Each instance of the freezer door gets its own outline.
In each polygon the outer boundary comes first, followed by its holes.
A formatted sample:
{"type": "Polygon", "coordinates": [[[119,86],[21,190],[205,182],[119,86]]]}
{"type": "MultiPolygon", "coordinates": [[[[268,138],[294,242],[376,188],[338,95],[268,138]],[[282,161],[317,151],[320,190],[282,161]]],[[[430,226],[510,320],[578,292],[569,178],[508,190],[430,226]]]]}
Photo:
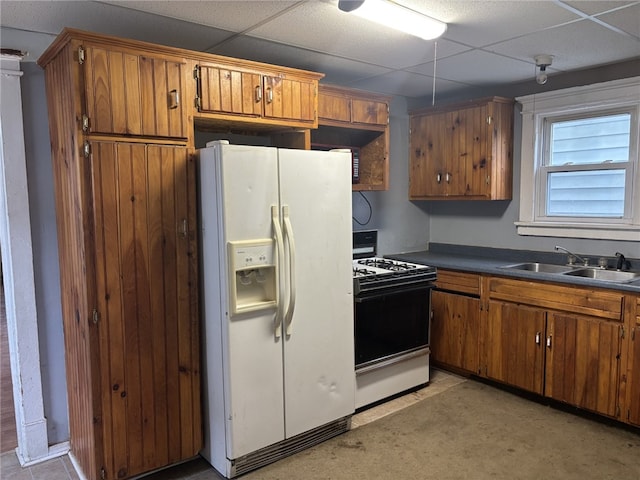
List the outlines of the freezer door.
{"type": "Polygon", "coordinates": [[[271,206],[278,205],[277,149],[220,144],[200,151],[201,222],[203,249],[203,298],[205,321],[205,369],[207,422],[205,426],[206,442],[203,454],[218,470],[224,472],[228,463],[227,459],[234,459],[284,439],[284,423],[282,341],[274,336],[275,308],[250,311],[231,316],[229,297],[229,242],[272,238],[271,206]]]}
{"type": "Polygon", "coordinates": [[[279,149],[279,160],[281,207],[283,212],[285,239],[293,237],[293,242],[285,242],[285,283],[294,280],[283,300],[286,309],[293,308],[293,315],[289,318],[285,317],[284,342],[284,377],[286,436],[291,437],[354,412],[355,396],[351,238],[351,155],[347,153],[336,153],[279,149]],[[293,294],[295,305],[290,301],[293,294]]]}

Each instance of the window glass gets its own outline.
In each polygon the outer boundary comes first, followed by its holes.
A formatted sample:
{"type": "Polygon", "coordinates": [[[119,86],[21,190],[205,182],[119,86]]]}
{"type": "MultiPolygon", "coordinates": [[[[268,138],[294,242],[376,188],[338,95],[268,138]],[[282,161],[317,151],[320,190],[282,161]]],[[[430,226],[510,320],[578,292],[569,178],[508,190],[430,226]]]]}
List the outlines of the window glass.
{"type": "Polygon", "coordinates": [[[622,217],[624,213],[625,191],[625,170],[612,170],[565,172],[548,173],[547,201],[547,216],[588,217],[622,217]]]}
{"type": "Polygon", "coordinates": [[[553,122],[551,130],[551,140],[550,165],[589,164],[607,162],[627,162],[629,158],[630,124],[631,116],[628,112],[623,114],[612,115],[553,122]]]}

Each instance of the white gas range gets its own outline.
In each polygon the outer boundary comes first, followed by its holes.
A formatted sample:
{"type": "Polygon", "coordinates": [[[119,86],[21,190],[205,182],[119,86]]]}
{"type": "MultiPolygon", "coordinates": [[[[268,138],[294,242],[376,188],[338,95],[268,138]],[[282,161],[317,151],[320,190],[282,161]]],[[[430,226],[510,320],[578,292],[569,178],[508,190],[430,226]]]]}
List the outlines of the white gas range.
{"type": "Polygon", "coordinates": [[[429,332],[431,309],[431,292],[437,273],[435,267],[377,257],[377,231],[360,231],[353,234],[354,247],[353,272],[355,308],[355,358],[356,380],[356,408],[360,408],[429,382],[429,332]]]}

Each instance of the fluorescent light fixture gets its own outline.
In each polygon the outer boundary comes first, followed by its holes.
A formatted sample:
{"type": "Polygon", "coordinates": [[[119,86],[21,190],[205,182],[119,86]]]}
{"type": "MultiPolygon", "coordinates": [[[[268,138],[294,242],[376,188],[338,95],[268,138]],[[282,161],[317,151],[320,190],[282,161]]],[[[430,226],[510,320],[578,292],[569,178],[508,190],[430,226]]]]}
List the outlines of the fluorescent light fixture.
{"type": "Polygon", "coordinates": [[[440,36],[446,31],[447,24],[416,11],[389,0],[340,0],[338,3],[338,8],[343,11],[352,13],[361,17],[380,24],[427,40],[431,40],[440,36]]]}

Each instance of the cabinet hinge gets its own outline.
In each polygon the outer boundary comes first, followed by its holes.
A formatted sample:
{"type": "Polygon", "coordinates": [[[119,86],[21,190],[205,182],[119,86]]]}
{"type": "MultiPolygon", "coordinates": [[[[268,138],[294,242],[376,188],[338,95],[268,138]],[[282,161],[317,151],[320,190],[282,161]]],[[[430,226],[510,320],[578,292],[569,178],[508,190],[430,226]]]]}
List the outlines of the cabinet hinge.
{"type": "Polygon", "coordinates": [[[493,120],[492,116],[488,115],[490,116],[487,116],[486,120],[488,125],[491,125],[493,120]]]}
{"type": "Polygon", "coordinates": [[[620,331],[620,338],[623,339],[625,338],[625,330],[624,326],[621,326],[620,331]]]}
{"type": "Polygon", "coordinates": [[[194,105],[196,109],[200,110],[201,108],[201,100],[199,96],[196,96],[194,100],[194,105]]]}
{"type": "Polygon", "coordinates": [[[488,174],[486,177],[486,184],[489,185],[490,185],[490,177],[488,174]]]}
{"type": "Polygon", "coordinates": [[[99,322],[100,316],[98,311],[96,310],[98,309],[93,309],[92,316],[92,320],[94,324],[97,324],[99,322]]]}
{"type": "Polygon", "coordinates": [[[89,157],[91,154],[91,150],[90,143],[87,141],[85,141],[83,145],[83,153],[85,158],[89,158],[89,157]]]}
{"type": "Polygon", "coordinates": [[[85,59],[85,51],[83,47],[81,45],[78,49],[78,62],[81,66],[84,63],[85,59]]]}
{"type": "Polygon", "coordinates": [[[101,480],[105,480],[106,478],[106,471],[104,467],[101,467],[100,472],[100,476],[101,480]]]}
{"type": "Polygon", "coordinates": [[[634,341],[635,341],[635,339],[636,329],[633,329],[631,335],[631,340],[634,341]]]}
{"type": "Polygon", "coordinates": [[[88,132],[89,130],[90,125],[89,118],[86,114],[83,114],[82,117],[82,128],[83,132],[88,132]]]}
{"type": "Polygon", "coordinates": [[[197,64],[194,68],[193,73],[193,77],[195,80],[199,80],[200,79],[200,75],[201,67],[198,65],[197,64]]]}
{"type": "Polygon", "coordinates": [[[619,405],[617,405],[616,408],[616,418],[620,418],[621,414],[621,410],[619,405]]]}

